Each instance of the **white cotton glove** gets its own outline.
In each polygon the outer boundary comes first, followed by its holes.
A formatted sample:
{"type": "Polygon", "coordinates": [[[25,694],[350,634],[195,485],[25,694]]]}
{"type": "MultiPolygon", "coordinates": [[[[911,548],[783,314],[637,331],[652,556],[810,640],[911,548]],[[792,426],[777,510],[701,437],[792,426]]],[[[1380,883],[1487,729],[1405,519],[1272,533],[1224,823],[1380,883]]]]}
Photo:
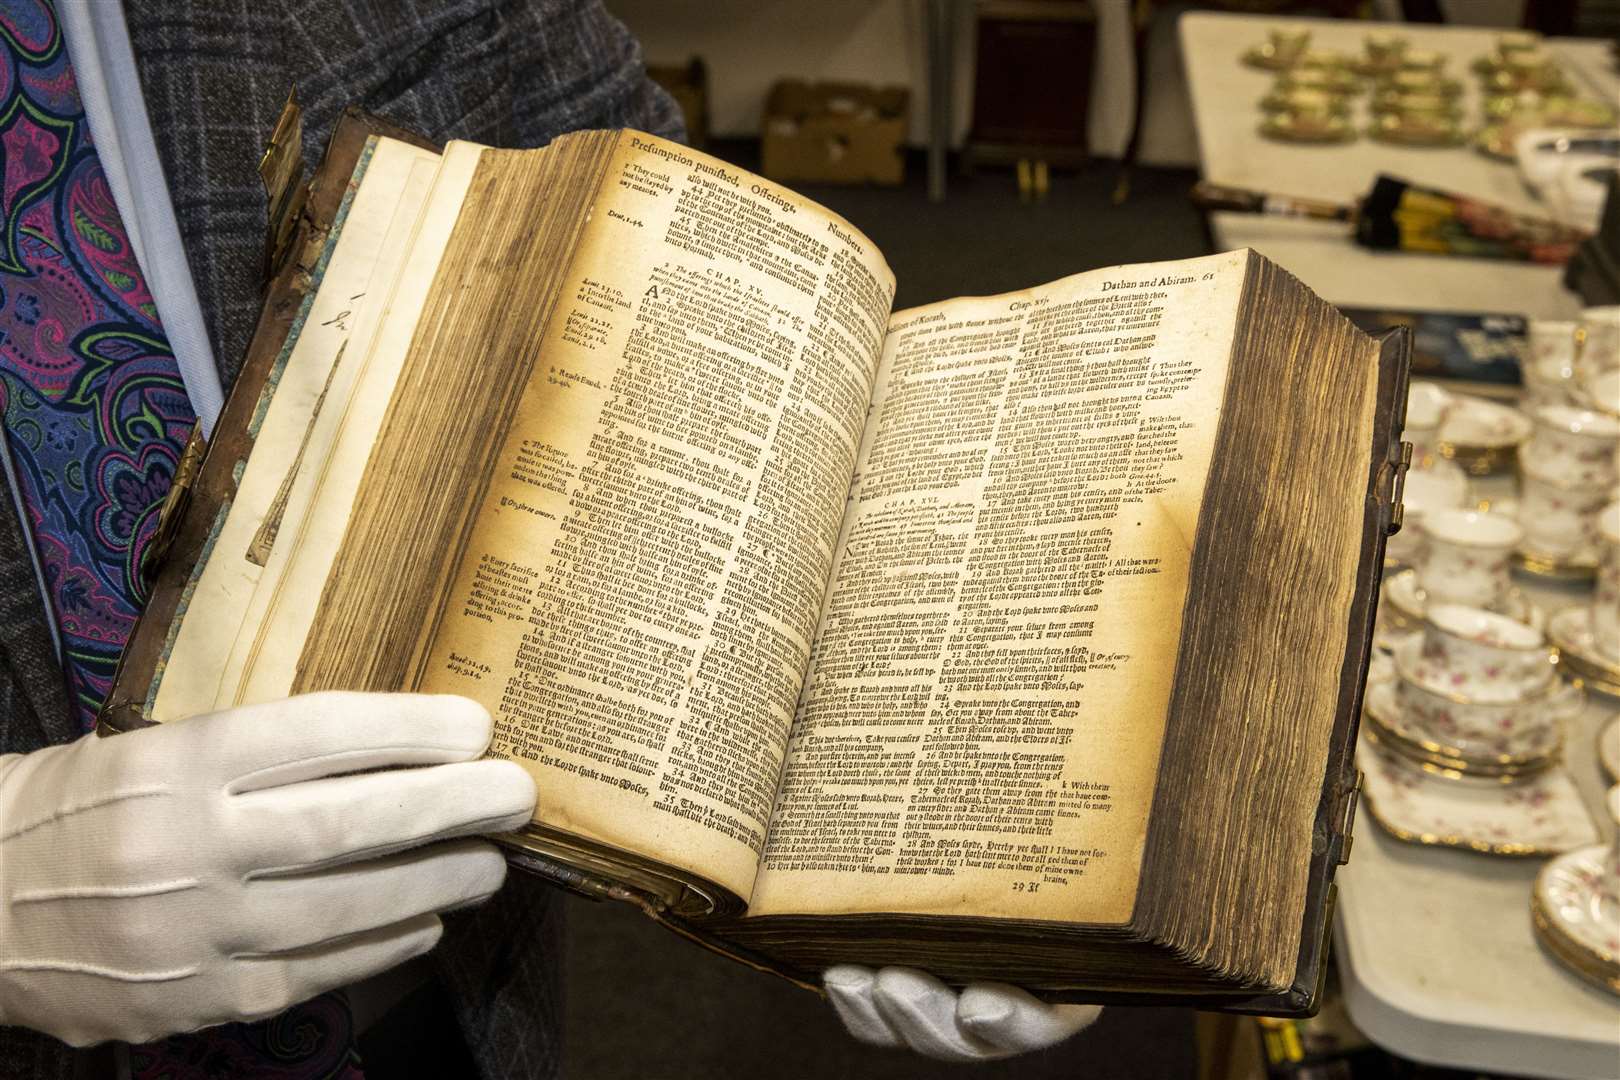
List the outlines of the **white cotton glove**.
{"type": "Polygon", "coordinates": [[[537,795],[529,775],[511,762],[478,760],[491,736],[491,719],[475,702],[447,696],[322,693],[218,713],[108,738],[92,736],[32,753],[0,757],[0,1025],[25,1025],[80,1046],[115,1038],[137,1043],[228,1021],[264,1018],[325,991],[364,979],[431,949],[443,931],[437,912],[480,902],[502,885],[506,866],[497,848],[471,834],[512,829],[528,822],[537,795]]]}
{"type": "Polygon", "coordinates": [[[878,970],[841,964],[824,972],[824,985],[833,1006],[852,1035],[869,1045],[907,1047],[929,1057],[950,1061],[980,1061],[998,1059],[1047,1048],[1074,1035],[1097,1019],[1102,1007],[1093,1005],[1047,1005],[1021,989],[997,983],[972,983],[959,993],[933,976],[914,969],[891,966],[878,970]]]}

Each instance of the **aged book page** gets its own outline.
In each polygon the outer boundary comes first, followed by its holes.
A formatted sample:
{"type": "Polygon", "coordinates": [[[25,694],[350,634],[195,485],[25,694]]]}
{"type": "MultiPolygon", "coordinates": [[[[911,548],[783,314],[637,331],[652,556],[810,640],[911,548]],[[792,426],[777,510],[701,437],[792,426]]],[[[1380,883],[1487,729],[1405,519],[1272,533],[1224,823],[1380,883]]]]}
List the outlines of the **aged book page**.
{"type": "Polygon", "coordinates": [[[153,704],[152,719],[173,720],[236,703],[238,678],[277,575],[269,557],[284,523],[290,482],[306,477],[322,456],[316,427],[330,428],[344,410],[336,406],[347,394],[340,376],[358,367],[365,349],[348,350],[358,332],[376,325],[388,284],[392,282],[439,156],[430,151],[391,139],[378,139],[366,162],[362,179],[339,226],[338,236],[296,337],[281,359],[273,395],[254,420],[259,426],[254,448],[202,572],[194,585],[153,704]]]}
{"type": "Polygon", "coordinates": [[[409,157],[411,168],[389,224],[388,232],[372,273],[363,286],[336,294],[337,312],[327,320],[330,329],[341,332],[339,356],[306,437],[297,471],[286,486],[282,515],[266,555],[266,565],[222,680],[218,707],[269,700],[290,692],[289,662],[308,625],[307,603],[300,608],[298,598],[313,591],[308,585],[316,570],[330,565],[321,541],[334,546],[347,517],[318,496],[358,472],[349,453],[347,474],[340,438],[352,446],[358,436],[375,429],[374,416],[396,380],[398,367],[373,348],[393,312],[392,297],[412,254],[423,211],[443,164],[438,153],[386,139],[378,146],[409,157]],[[313,543],[312,558],[305,558],[305,542],[313,543]]]}
{"type": "Polygon", "coordinates": [[[524,764],[539,780],[538,824],[687,869],[746,898],[752,885],[833,554],[893,294],[893,278],[878,251],[848,223],[787,191],[673,143],[626,131],[613,151],[477,518],[418,688],[473,696],[497,715],[494,752],[524,764]]]}
{"type": "Polygon", "coordinates": [[[310,433],[318,458],[298,477],[290,493],[285,538],[279,537],[265,571],[272,586],[260,600],[264,610],[252,635],[240,638],[222,686],[222,705],[270,701],[292,692],[298,659],[313,624],[323,588],[348,525],[364,470],[401,372],[419,314],[476,163],[480,147],[452,141],[441,155],[410,147],[418,156],[406,198],[401,200],[387,252],[387,273],[378,275],[378,289],[365,297],[349,325],[341,393],[310,433]]]}
{"type": "Polygon", "coordinates": [[[1247,255],[1240,252],[1187,261],[1100,270],[1003,297],[957,300],[896,313],[891,322],[811,669],[801,702],[751,915],[889,912],[1124,923],[1132,911],[1174,669],[1193,540],[1222,405],[1247,255]]]}

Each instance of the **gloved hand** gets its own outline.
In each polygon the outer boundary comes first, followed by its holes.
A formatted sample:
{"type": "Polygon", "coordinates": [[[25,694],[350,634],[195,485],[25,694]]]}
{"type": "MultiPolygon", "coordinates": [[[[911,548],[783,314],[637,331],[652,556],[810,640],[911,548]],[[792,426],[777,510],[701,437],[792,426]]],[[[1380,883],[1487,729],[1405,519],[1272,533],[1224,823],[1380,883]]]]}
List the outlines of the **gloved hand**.
{"type": "Polygon", "coordinates": [[[227,1021],[263,1018],[330,989],[355,982],[430,950],[443,932],[437,912],[477,903],[500,888],[506,864],[494,845],[465,836],[520,827],[529,820],[537,796],[530,776],[511,762],[477,760],[490,740],[492,720],[478,704],[452,696],[322,693],[226,711],[107,738],[94,736],[24,755],[0,756],[0,1024],[29,1026],[80,1046],[115,1038],[138,1043],[227,1021]]]}
{"type": "Polygon", "coordinates": [[[959,993],[927,973],[908,968],[890,967],[877,970],[851,965],[837,965],[824,972],[824,985],[836,1012],[856,1039],[878,1046],[907,1047],[926,1056],[946,1061],[982,1061],[1008,1057],[1056,1045],[1091,1024],[1101,1012],[1100,1005],[1047,1005],[1021,989],[997,983],[972,983],[959,993]]]}

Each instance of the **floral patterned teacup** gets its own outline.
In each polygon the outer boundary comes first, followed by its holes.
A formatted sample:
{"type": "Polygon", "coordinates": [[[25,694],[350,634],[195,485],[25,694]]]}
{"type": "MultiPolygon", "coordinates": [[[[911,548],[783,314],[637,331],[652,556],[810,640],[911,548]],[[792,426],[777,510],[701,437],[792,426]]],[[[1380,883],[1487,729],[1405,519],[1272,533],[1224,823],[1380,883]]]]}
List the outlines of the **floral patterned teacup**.
{"type": "Polygon", "coordinates": [[[1611,502],[1599,514],[1599,535],[1602,545],[1602,553],[1592,610],[1592,627],[1596,644],[1605,657],[1620,662],[1620,502],[1611,502]]]}
{"type": "Polygon", "coordinates": [[[1523,539],[1523,529],[1511,517],[1474,510],[1450,509],[1425,513],[1419,526],[1422,540],[1416,562],[1418,579],[1429,601],[1488,607],[1509,590],[1509,557],[1523,539]]]}
{"type": "Polygon", "coordinates": [[[1540,48],[1542,40],[1540,35],[1532,31],[1509,31],[1497,36],[1497,55],[1504,58],[1521,54],[1540,48]]]}
{"type": "Polygon", "coordinates": [[[1616,479],[1616,447],[1620,445],[1620,418],[1591,410],[1559,405],[1543,405],[1533,413],[1534,433],[1520,451],[1521,465],[1542,476],[1553,478],[1561,484],[1606,486],[1616,479]]]}
{"type": "Polygon", "coordinates": [[[1600,371],[1620,366],[1620,304],[1583,308],[1580,323],[1580,339],[1576,364],[1578,372],[1600,371]]]}
{"type": "Polygon", "coordinates": [[[1421,645],[1410,671],[1421,683],[1478,701],[1512,701],[1537,692],[1554,676],[1553,655],[1540,630],[1499,614],[1466,605],[1430,604],[1425,613],[1421,645]]]}
{"type": "Polygon", "coordinates": [[[1402,723],[1414,737],[1464,757],[1487,759],[1545,754],[1558,744],[1560,725],[1579,711],[1584,700],[1579,690],[1560,679],[1550,678],[1537,690],[1513,699],[1498,701],[1475,700],[1420,679],[1415,672],[1422,641],[1414,638],[1396,653],[1399,678],[1396,689],[1402,723]]]}
{"type": "Polygon", "coordinates": [[[1364,36],[1364,48],[1366,60],[1374,67],[1396,67],[1410,45],[1409,39],[1400,35],[1389,33],[1375,33],[1364,36]]]}
{"type": "Polygon", "coordinates": [[[1596,542],[1598,512],[1611,497],[1603,487],[1564,483],[1526,467],[1521,469],[1518,520],[1525,533],[1524,548],[1531,553],[1552,559],[1567,560],[1591,550],[1596,542]]]}
{"type": "Polygon", "coordinates": [[[1275,28],[1268,31],[1267,41],[1251,51],[1249,63],[1275,70],[1283,70],[1293,67],[1301,58],[1307,50],[1311,37],[1310,31],[1287,28],[1275,28]]]}
{"type": "Polygon", "coordinates": [[[1531,319],[1528,328],[1529,360],[1523,372],[1526,389],[1526,407],[1545,405],[1570,405],[1575,403],[1573,391],[1577,345],[1576,330],[1578,324],[1572,321],[1544,320],[1531,319]]]}

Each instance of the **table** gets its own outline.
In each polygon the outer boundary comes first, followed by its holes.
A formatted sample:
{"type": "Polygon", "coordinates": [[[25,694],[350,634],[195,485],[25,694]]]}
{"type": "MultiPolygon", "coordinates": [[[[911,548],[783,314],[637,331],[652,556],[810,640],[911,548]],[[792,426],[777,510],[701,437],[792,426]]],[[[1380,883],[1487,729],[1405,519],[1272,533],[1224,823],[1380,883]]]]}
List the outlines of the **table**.
{"type": "MultiPolygon", "coordinates": [[[[1364,808],[1357,815],[1351,861],[1340,871],[1335,953],[1350,1016],[1370,1038],[1387,1049],[1425,1063],[1539,1077],[1613,1078],[1620,1075],[1620,1001],[1580,980],[1547,957],[1534,939],[1528,910],[1532,883],[1544,860],[1503,858],[1402,842],[1383,832],[1364,808]]],[[[1596,733],[1620,711],[1614,701],[1592,694],[1582,715],[1569,728],[1565,762],[1606,840],[1614,833],[1602,803],[1607,783],[1595,758],[1596,733]]],[[[1589,589],[1543,584],[1515,574],[1517,585],[1548,613],[1589,600],[1589,589]]]]}
{"type": "MultiPolygon", "coordinates": [[[[1189,85],[1203,178],[1216,183],[1348,203],[1367,193],[1379,172],[1532,213],[1544,212],[1510,164],[1486,158],[1469,147],[1425,148],[1390,146],[1364,138],[1337,146],[1305,146],[1268,140],[1258,133],[1258,102],[1272,83],[1271,73],[1248,68],[1239,62],[1243,51],[1265,39],[1268,29],[1287,24],[1309,25],[1313,46],[1357,53],[1367,32],[1390,31],[1406,36],[1414,47],[1434,49],[1451,57],[1448,72],[1465,84],[1464,116],[1480,116],[1478,83],[1468,65],[1492,49],[1500,30],[1198,13],[1185,14],[1178,27],[1189,85]]],[[[1422,311],[1507,313],[1546,318],[1570,318],[1580,305],[1560,284],[1561,268],[1455,257],[1369,251],[1352,245],[1342,225],[1223,213],[1210,216],[1217,249],[1252,247],[1283,265],[1326,299],[1344,306],[1422,311]]],[[[1553,38],[1548,44],[1586,95],[1620,101],[1620,78],[1607,63],[1605,42],[1553,38]]]]}

